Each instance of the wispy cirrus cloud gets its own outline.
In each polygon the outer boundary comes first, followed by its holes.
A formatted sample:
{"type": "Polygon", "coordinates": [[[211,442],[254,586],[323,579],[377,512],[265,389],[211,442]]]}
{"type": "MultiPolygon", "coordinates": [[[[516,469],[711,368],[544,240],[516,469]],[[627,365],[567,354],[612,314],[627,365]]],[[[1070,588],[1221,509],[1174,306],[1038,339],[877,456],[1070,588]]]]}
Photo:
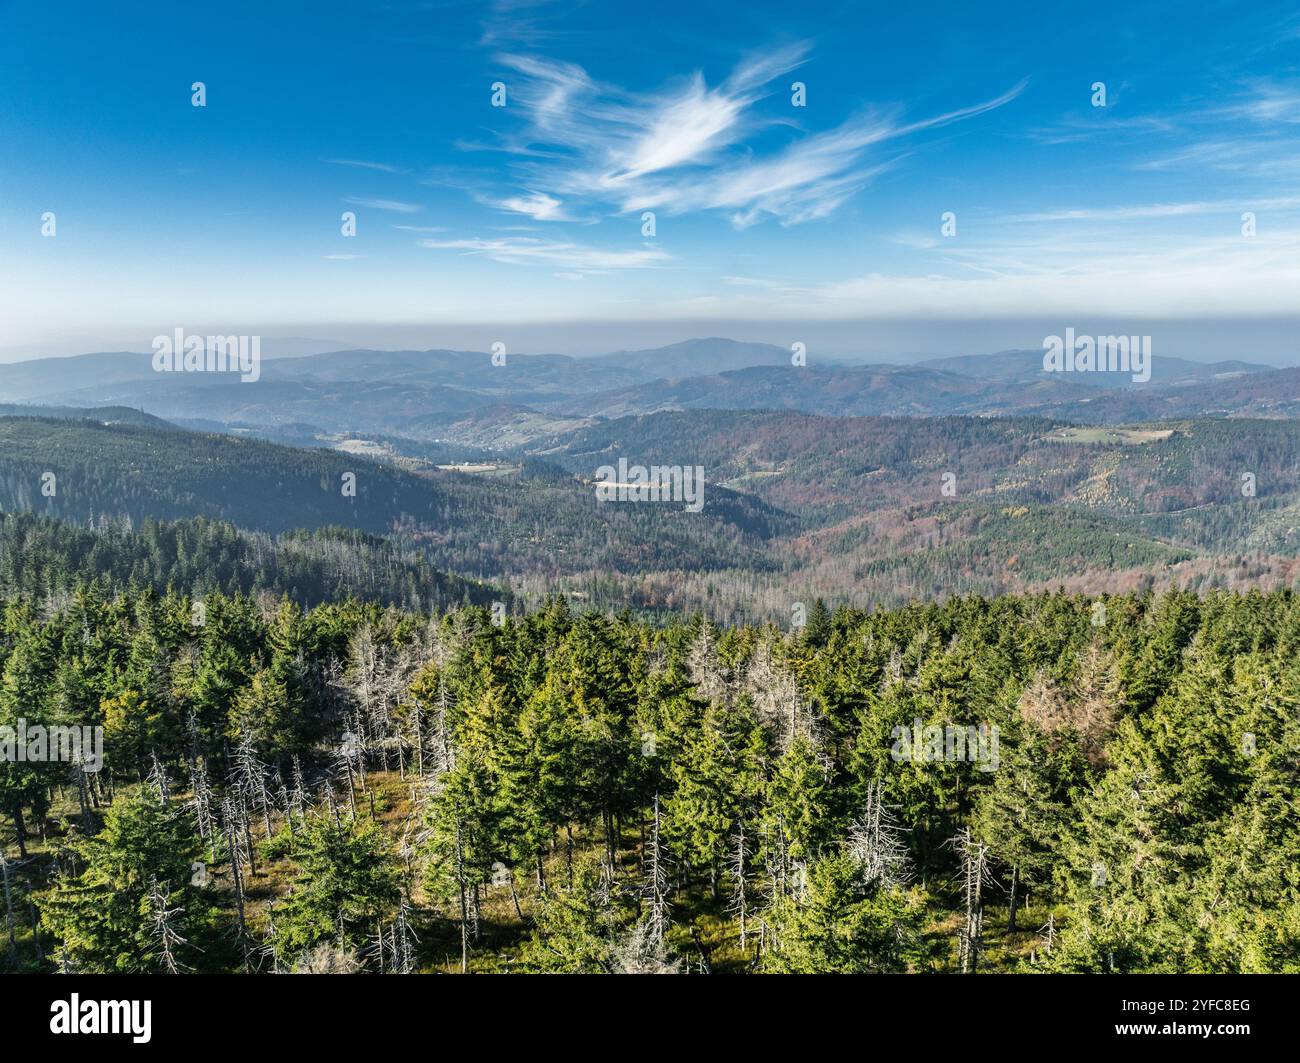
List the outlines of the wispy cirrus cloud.
{"type": "Polygon", "coordinates": [[[1300,82],[1269,79],[1254,79],[1239,96],[1212,110],[1210,114],[1231,120],[1243,119],[1262,124],[1300,124],[1300,82]]]}
{"type": "Polygon", "coordinates": [[[671,256],[659,248],[648,246],[618,250],[610,250],[565,241],[528,237],[500,237],[496,238],[426,239],[418,241],[419,246],[440,250],[450,250],[483,257],[507,264],[541,264],[585,271],[643,268],[661,265],[671,261],[671,256]]]}
{"type": "MultiPolygon", "coordinates": [[[[882,173],[907,157],[900,150],[887,157],[868,158],[873,147],[990,112],[1012,101],[1025,89],[1024,81],[993,99],[918,120],[905,121],[900,110],[860,113],[832,128],[809,133],[794,118],[803,112],[781,109],[764,115],[758,103],[773,93],[789,91],[783,79],[809,59],[810,44],[795,42],[740,60],[722,81],[712,86],[699,71],[653,92],[638,93],[596,80],[577,64],[535,55],[505,54],[496,58],[507,71],[509,116],[522,115],[522,121],[491,144],[459,143],[461,151],[499,151],[512,157],[504,182],[494,173],[491,185],[469,190],[476,202],[503,213],[522,216],[541,228],[557,222],[595,222],[603,215],[653,210],[669,214],[718,213],[739,230],[770,219],[785,227],[828,217],[882,173]],[[788,130],[785,144],[774,146],[766,134],[788,130]]],[[[673,257],[655,246],[603,248],[562,238],[477,236],[420,240],[421,247],[484,257],[501,263],[546,265],[575,275],[663,266],[673,257]]],[[[424,182],[466,184],[464,173],[452,179],[431,174],[424,182]]]]}
{"type": "Polygon", "coordinates": [[[1300,208],[1300,196],[1266,197],[1244,195],[1237,200],[1189,201],[1086,208],[1070,208],[1043,212],[1009,215],[1001,219],[1006,222],[1123,221],[1180,217],[1221,213],[1234,213],[1244,210],[1267,210],[1288,211],[1300,208]]]}
{"type": "Polygon", "coordinates": [[[488,11],[482,25],[480,44],[497,47],[509,45],[534,47],[562,36],[562,33],[546,25],[548,19],[554,12],[553,0],[493,0],[487,5],[488,11]]]}
{"type": "MultiPolygon", "coordinates": [[[[942,240],[942,252],[924,272],[875,273],[794,284],[743,277],[723,278],[737,293],[724,301],[728,312],[753,321],[765,318],[845,318],[857,316],[978,317],[982,315],[1110,313],[1171,317],[1239,313],[1277,314],[1291,312],[1300,282],[1300,228],[1277,228],[1248,240],[1236,233],[1192,241],[1177,233],[1143,239],[1138,246],[1117,246],[1112,228],[1084,231],[1063,242],[1058,233],[1033,228],[1001,228],[984,240],[957,246],[942,240]]],[[[684,315],[690,308],[678,303],[673,311],[684,315]]]]}
{"type": "Polygon", "coordinates": [[[1109,107],[1086,115],[1071,114],[1050,125],[1029,131],[1029,138],[1048,145],[1077,144],[1097,140],[1130,146],[1130,166],[1137,171],[1167,172],[1211,169],[1263,179],[1294,178],[1300,171],[1300,146],[1295,127],[1300,124],[1300,81],[1256,78],[1236,83],[1234,88],[1218,97],[1203,97],[1188,101],[1179,111],[1159,114],[1112,114],[1109,107]]]}
{"type": "Polygon", "coordinates": [[[826,217],[897,160],[866,159],[869,148],[979,115],[1007,104],[1023,90],[1025,82],[986,102],[917,121],[904,122],[897,112],[859,115],[834,128],[812,134],[799,129],[793,118],[760,116],[755,105],[775,91],[775,82],[807,61],[811,45],[799,41],[741,61],[724,81],[711,87],[700,72],[655,93],[636,93],[596,81],[576,64],[530,55],[501,55],[497,60],[515,74],[508,81],[512,104],[525,114],[524,127],[504,136],[497,148],[517,157],[515,172],[526,193],[491,197],[496,206],[541,220],[559,220],[572,205],[612,208],[621,213],[654,209],[676,214],[701,211],[724,213],[740,229],[770,218],[788,226],[826,217]],[[753,139],[776,126],[791,128],[793,140],[775,151],[758,152],[753,139]]]}
{"type": "Polygon", "coordinates": [[[561,201],[543,192],[530,192],[522,195],[510,196],[494,200],[484,197],[480,201],[505,212],[523,214],[539,221],[571,220],[569,216],[564,210],[561,201]]]}
{"type": "Polygon", "coordinates": [[[390,199],[362,197],[347,197],[344,201],[351,205],[373,209],[406,214],[417,213],[423,209],[421,205],[390,199]]]}
{"type": "Polygon", "coordinates": [[[1117,138],[1133,138],[1176,134],[1181,129],[1176,119],[1155,115],[1116,116],[1108,110],[1084,116],[1069,114],[1052,124],[1028,130],[1025,135],[1037,143],[1048,145],[1060,145],[1086,142],[1098,137],[1117,138]]]}
{"type": "Polygon", "coordinates": [[[364,160],[344,159],[336,159],[332,158],[323,160],[328,164],[355,168],[366,169],[395,174],[409,172],[401,168],[380,162],[364,160]]]}

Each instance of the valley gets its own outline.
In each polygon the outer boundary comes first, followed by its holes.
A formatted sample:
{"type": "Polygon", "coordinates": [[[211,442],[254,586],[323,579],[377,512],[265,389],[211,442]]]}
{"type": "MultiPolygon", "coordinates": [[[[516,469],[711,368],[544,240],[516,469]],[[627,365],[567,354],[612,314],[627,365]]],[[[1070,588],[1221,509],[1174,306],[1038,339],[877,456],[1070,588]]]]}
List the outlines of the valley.
{"type": "MultiPolygon", "coordinates": [[[[108,399],[144,401],[144,406],[26,406],[35,377],[26,367],[0,367],[0,399],[12,400],[0,418],[0,510],[35,512],[80,526],[102,519],[173,521],[200,517],[271,537],[335,527],[382,538],[449,576],[487,582],[527,603],[561,591],[590,609],[629,608],[648,615],[697,610],[725,622],[787,619],[793,603],[819,598],[865,608],[962,593],[992,594],[1069,587],[1235,587],[1248,580],[1284,585],[1300,545],[1300,424],[1284,417],[1258,417],[1257,395],[1284,407],[1289,373],[1241,363],[1156,365],[1149,385],[1060,382],[1033,368],[1033,351],[941,361],[935,366],[792,368],[779,348],[695,340],[672,349],[593,359],[519,356],[502,366],[437,352],[343,352],[267,362],[257,384],[176,374],[165,381],[123,375],[122,356],[96,356],[108,399]],[[597,470],[620,463],[703,468],[708,493],[699,514],[675,504],[625,505],[596,498],[597,470]],[[626,382],[687,363],[719,373],[680,381],[626,382]],[[1119,412],[1193,410],[1192,416],[1117,420],[1119,412]],[[625,415],[655,390],[678,401],[625,415]],[[1012,392],[1031,413],[997,412],[1012,392]],[[982,411],[915,415],[906,411],[949,406],[982,411]],[[1233,395],[1249,400],[1227,417],[1217,407],[1233,395]],[[447,407],[441,414],[417,409],[431,393],[447,407]],[[298,419],[295,394],[311,405],[311,422],[298,419]],[[40,493],[45,472],[56,476],[55,496],[40,493]],[[1089,422],[1068,415],[1079,409],[1105,414],[1089,422]],[[877,405],[889,413],[846,413],[877,405]],[[727,405],[703,407],[726,392],[727,405]]],[[[74,397],[51,387],[61,366],[51,359],[44,397],[74,397]]]]}

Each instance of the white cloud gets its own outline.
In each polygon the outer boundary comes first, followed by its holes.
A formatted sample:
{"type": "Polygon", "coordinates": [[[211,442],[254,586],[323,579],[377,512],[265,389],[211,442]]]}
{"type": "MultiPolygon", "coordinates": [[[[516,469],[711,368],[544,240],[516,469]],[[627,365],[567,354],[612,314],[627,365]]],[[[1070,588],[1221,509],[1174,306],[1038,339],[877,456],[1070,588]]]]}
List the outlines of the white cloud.
{"type": "Polygon", "coordinates": [[[494,201],[486,201],[500,210],[528,215],[538,221],[548,221],[567,220],[560,200],[541,192],[531,192],[526,195],[509,197],[494,201]]]}
{"type": "Polygon", "coordinates": [[[396,167],[385,163],[363,160],[341,159],[328,159],[324,161],[330,164],[357,168],[361,168],[396,174],[406,172],[396,167]]]}
{"type": "Polygon", "coordinates": [[[357,197],[349,197],[344,201],[350,204],[367,208],[400,213],[416,213],[424,209],[419,205],[395,200],[375,198],[357,197]]]}
{"type": "Polygon", "coordinates": [[[610,152],[610,170],[602,178],[611,185],[618,185],[655,172],[691,163],[707,155],[730,139],[729,134],[737,125],[748,99],[707,88],[701,75],[696,73],[683,93],[663,100],[646,115],[646,124],[627,144],[610,152]]]}
{"type": "Polygon", "coordinates": [[[827,216],[889,166],[889,162],[865,169],[853,166],[863,147],[886,138],[886,125],[840,129],[806,139],[770,159],[745,162],[693,178],[641,184],[636,193],[623,201],[624,211],[657,208],[675,214],[706,210],[726,211],[737,228],[749,227],[767,215],[789,226],[827,216]]]}
{"type": "Polygon", "coordinates": [[[498,61],[516,73],[509,81],[510,100],[528,119],[524,129],[504,138],[499,148],[517,156],[516,172],[528,193],[488,200],[497,208],[553,221],[564,202],[611,204],[623,213],[658,208],[673,213],[716,211],[726,213],[738,229],[770,217],[787,226],[826,217],[896,160],[867,160],[864,153],[875,145],[980,115],[1011,102],[1024,88],[1024,83],[987,102],[910,123],[886,114],[860,116],[819,133],[792,132],[793,140],[772,154],[755,155],[751,135],[783,125],[793,128],[803,113],[791,109],[788,116],[762,118],[754,107],[764,96],[789,89],[773,83],[806,61],[810,45],[800,42],[744,60],[715,88],[699,72],[654,94],[637,94],[594,81],[580,66],[534,56],[504,55],[498,61]]]}
{"type": "Polygon", "coordinates": [[[1242,118],[1261,124],[1300,124],[1300,85],[1293,83],[1281,83],[1271,80],[1254,80],[1241,96],[1214,110],[1214,114],[1230,119],[1242,118]]]}
{"type": "Polygon", "coordinates": [[[1174,317],[1250,314],[1294,314],[1296,291],[1300,291],[1300,229],[1263,229],[1252,239],[1241,236],[1235,223],[1211,240],[1168,232],[1132,231],[1125,239],[1111,229],[1075,231],[1066,242],[1052,229],[1000,230],[998,240],[980,243],[970,234],[958,245],[941,240],[942,252],[936,251],[934,273],[876,273],[749,295],[739,291],[728,302],[728,312],[737,316],[841,318],[860,316],[950,318],[1082,313],[1174,317]]]}
{"type": "Polygon", "coordinates": [[[1291,210],[1300,208],[1300,196],[1266,197],[1244,195],[1237,200],[1195,201],[1093,208],[1073,208],[1054,211],[1006,216],[1003,220],[1007,222],[1053,222],[1073,220],[1106,221],[1121,221],[1188,216],[1218,213],[1238,213],[1244,210],[1291,210]]]}
{"type": "Polygon", "coordinates": [[[643,247],[626,250],[608,250],[568,242],[526,237],[500,237],[439,240],[429,239],[419,241],[420,246],[434,249],[459,251],[466,254],[477,255],[508,264],[543,264],[582,270],[645,268],[663,264],[671,260],[671,256],[656,247],[643,247]]]}
{"type": "Polygon", "coordinates": [[[895,244],[919,250],[929,250],[939,246],[940,242],[938,237],[909,230],[895,234],[891,239],[895,244]]]}
{"type": "Polygon", "coordinates": [[[1220,263],[1189,263],[1152,270],[1136,263],[1083,273],[1001,274],[975,278],[865,276],[818,287],[801,305],[804,311],[817,316],[839,317],[860,314],[886,316],[927,315],[937,317],[1100,313],[1123,315],[1189,316],[1284,313],[1294,309],[1294,292],[1300,289],[1300,266],[1275,265],[1232,274],[1220,263]]]}
{"type": "Polygon", "coordinates": [[[1187,171],[1193,174],[1207,169],[1262,178],[1294,179],[1300,172],[1300,161],[1293,127],[1300,123],[1300,82],[1264,78],[1245,82],[1227,98],[1205,97],[1188,101],[1175,113],[1120,116],[1099,109],[1088,115],[1069,114],[1049,128],[1032,131],[1028,136],[1040,143],[1052,145],[1081,143],[1096,139],[1131,145],[1129,165],[1140,171],[1187,171]]]}

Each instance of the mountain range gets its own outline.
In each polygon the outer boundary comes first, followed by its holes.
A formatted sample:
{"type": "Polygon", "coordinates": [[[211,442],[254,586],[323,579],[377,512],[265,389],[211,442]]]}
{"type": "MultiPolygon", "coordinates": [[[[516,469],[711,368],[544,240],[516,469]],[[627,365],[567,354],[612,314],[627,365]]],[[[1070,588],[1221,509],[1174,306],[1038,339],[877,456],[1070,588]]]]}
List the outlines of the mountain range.
{"type": "Polygon", "coordinates": [[[182,426],[253,433],[284,441],[330,443],[332,437],[358,433],[489,448],[511,447],[585,421],[684,409],[785,410],[832,416],[1044,416],[1080,424],[1118,424],[1175,417],[1214,416],[1290,417],[1300,402],[1300,370],[1276,369],[1239,360],[1203,364],[1173,357],[1153,357],[1151,382],[1136,385],[1123,373],[1044,373],[1038,351],[1014,351],[895,365],[819,360],[814,351],[806,365],[794,365],[788,348],[714,338],[688,341],[661,348],[578,359],[560,354],[507,355],[502,365],[483,352],[345,350],[265,360],[257,383],[243,383],[231,374],[153,372],[151,355],[113,352],[0,365],[0,402],[80,407],[117,406],[139,409],[182,426]]]}

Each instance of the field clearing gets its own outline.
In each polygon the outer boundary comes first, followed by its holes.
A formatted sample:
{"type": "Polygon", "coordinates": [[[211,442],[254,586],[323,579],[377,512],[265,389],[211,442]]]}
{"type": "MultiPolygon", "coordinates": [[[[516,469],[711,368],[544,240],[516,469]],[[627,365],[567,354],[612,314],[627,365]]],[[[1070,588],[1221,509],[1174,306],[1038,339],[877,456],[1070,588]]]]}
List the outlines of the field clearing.
{"type": "Polygon", "coordinates": [[[1115,445],[1138,445],[1166,440],[1173,436],[1174,429],[1167,429],[1082,426],[1057,429],[1043,438],[1046,442],[1115,445]]]}
{"type": "Polygon", "coordinates": [[[514,467],[495,463],[454,463],[450,464],[441,464],[437,466],[438,470],[459,472],[471,474],[495,473],[512,469],[514,467]]]}

